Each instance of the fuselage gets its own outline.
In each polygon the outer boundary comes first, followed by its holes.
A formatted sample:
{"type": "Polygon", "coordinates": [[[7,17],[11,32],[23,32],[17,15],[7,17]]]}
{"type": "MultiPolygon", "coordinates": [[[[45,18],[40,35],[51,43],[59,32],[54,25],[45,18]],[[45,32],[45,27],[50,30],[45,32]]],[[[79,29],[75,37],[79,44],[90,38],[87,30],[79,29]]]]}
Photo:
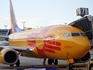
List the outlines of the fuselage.
{"type": "MultiPolygon", "coordinates": [[[[60,59],[64,59],[62,60],[73,58],[78,59],[83,57],[90,49],[90,43],[87,37],[82,30],[79,29],[75,27],[67,25],[57,25],[55,26],[49,26],[41,28],[29,30],[20,32],[14,33],[10,35],[9,36],[9,44],[12,46],[17,46],[23,48],[23,47],[27,47],[33,49],[33,57],[46,58],[51,58],[60,59]]],[[[31,56],[32,58],[32,55],[31,56]]]]}

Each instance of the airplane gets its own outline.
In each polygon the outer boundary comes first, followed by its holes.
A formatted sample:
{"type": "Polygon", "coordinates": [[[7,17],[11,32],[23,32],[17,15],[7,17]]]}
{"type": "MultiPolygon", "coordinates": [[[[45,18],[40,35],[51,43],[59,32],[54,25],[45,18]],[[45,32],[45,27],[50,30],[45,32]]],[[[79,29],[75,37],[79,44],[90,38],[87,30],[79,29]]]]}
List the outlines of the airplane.
{"type": "Polygon", "coordinates": [[[68,65],[68,69],[71,70],[72,70],[73,66],[73,63],[81,63],[79,62],[83,63],[87,62],[90,58],[90,54],[89,51],[91,47],[90,43],[86,35],[83,31],[76,27],[69,25],[53,25],[45,27],[34,29],[27,30],[23,31],[19,28],[16,22],[14,13],[11,0],[10,1],[10,16],[12,28],[11,29],[12,34],[11,32],[11,34],[7,36],[8,40],[8,44],[10,45],[4,45],[0,46],[0,63],[5,64],[9,64],[7,65],[14,66],[12,65],[16,64],[16,66],[20,66],[20,61],[19,56],[21,56],[33,58],[44,58],[42,59],[48,58],[48,64],[50,64],[54,63],[53,59],[55,59],[66,60],[68,65]]]}

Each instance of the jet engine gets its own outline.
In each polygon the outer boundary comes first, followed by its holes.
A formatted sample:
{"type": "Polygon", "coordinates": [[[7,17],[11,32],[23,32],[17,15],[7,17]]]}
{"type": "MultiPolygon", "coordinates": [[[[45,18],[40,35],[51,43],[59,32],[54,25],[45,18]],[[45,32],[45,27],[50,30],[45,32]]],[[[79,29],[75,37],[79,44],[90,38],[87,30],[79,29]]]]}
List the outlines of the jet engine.
{"type": "Polygon", "coordinates": [[[16,51],[12,49],[6,48],[7,49],[2,49],[0,53],[0,63],[5,64],[11,64],[9,65],[14,64],[18,61],[19,58],[18,55],[16,51]]]}
{"type": "Polygon", "coordinates": [[[89,51],[85,56],[80,59],[75,59],[75,63],[84,63],[88,61],[89,61],[89,60],[91,57],[89,51]]]}

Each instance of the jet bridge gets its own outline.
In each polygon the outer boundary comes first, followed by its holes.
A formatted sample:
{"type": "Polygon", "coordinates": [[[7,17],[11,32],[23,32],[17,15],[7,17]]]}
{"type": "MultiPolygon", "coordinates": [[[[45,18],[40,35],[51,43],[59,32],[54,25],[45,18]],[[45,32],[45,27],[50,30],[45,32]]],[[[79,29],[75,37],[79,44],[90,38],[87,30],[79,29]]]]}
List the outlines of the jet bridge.
{"type": "Polygon", "coordinates": [[[78,28],[79,28],[84,31],[90,41],[92,47],[93,49],[93,16],[89,15],[90,16],[86,16],[74,21],[70,23],[69,24],[69,25],[74,26],[78,28]]]}

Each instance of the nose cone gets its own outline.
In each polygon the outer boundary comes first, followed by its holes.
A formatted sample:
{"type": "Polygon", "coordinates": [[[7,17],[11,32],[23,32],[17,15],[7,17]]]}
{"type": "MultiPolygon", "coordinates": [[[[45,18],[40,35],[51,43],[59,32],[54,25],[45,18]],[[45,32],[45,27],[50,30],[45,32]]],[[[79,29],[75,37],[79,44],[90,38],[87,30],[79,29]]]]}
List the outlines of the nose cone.
{"type": "Polygon", "coordinates": [[[81,47],[81,53],[85,52],[85,53],[89,52],[90,48],[91,48],[90,43],[89,41],[85,41],[80,44],[81,45],[80,49],[81,47]]]}
{"type": "Polygon", "coordinates": [[[86,38],[79,38],[79,40],[75,41],[76,48],[75,53],[77,53],[75,57],[77,58],[81,58],[86,55],[89,51],[91,47],[89,40],[85,37],[86,38]]]}

